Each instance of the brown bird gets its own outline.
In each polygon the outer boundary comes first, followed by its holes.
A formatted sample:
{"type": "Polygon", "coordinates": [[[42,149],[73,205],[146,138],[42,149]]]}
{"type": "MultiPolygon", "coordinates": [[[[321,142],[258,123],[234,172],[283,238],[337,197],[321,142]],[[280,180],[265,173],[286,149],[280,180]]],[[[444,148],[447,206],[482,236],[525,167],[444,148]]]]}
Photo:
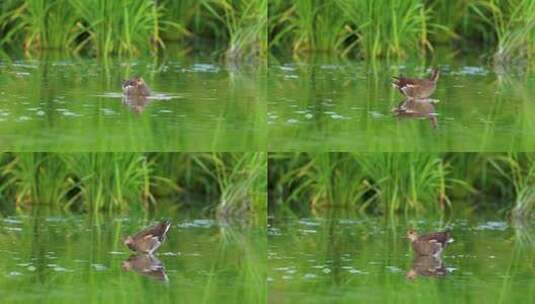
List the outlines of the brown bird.
{"type": "Polygon", "coordinates": [[[148,96],[151,94],[150,89],[142,77],[138,76],[136,76],[132,78],[127,80],[124,80],[122,84],[123,92],[126,95],[148,96]]]}
{"type": "Polygon", "coordinates": [[[453,242],[453,240],[450,236],[450,231],[438,232],[423,235],[419,236],[415,230],[412,229],[407,232],[407,237],[411,242],[412,247],[414,251],[417,255],[424,256],[439,256],[442,252],[444,248],[446,248],[447,244],[453,242]]]}
{"type": "Polygon", "coordinates": [[[168,281],[168,278],[165,272],[165,267],[155,256],[146,254],[131,255],[127,260],[123,261],[122,266],[123,271],[134,271],[142,275],[150,277],[157,280],[164,281],[168,281]]]}
{"type": "Polygon", "coordinates": [[[395,76],[392,78],[394,79],[392,83],[393,87],[398,89],[402,94],[410,98],[415,98],[419,99],[423,98],[427,98],[435,92],[436,86],[440,73],[438,69],[433,69],[431,76],[427,79],[408,78],[400,76],[399,77],[395,76]]]}
{"type": "Polygon", "coordinates": [[[166,235],[171,225],[170,221],[164,221],[154,225],[139,232],[133,236],[129,236],[125,239],[124,244],[133,251],[141,253],[152,254],[162,245],[166,238],[166,235]]]}

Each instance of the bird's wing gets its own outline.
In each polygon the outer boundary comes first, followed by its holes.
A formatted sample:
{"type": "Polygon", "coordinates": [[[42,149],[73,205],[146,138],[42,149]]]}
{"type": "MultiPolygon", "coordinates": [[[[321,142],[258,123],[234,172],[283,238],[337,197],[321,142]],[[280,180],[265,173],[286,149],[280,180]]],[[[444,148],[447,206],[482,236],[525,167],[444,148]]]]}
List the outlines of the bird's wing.
{"type": "Polygon", "coordinates": [[[420,236],[420,239],[425,241],[434,240],[437,242],[444,244],[448,242],[449,238],[449,233],[447,232],[439,232],[435,233],[432,233],[420,236]]]}

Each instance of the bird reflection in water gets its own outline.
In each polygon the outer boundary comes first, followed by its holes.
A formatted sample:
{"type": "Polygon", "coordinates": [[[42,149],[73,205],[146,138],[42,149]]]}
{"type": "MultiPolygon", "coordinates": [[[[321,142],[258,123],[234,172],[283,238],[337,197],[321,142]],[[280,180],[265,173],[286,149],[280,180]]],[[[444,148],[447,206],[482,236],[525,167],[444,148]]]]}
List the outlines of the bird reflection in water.
{"type": "Polygon", "coordinates": [[[122,266],[121,266],[124,271],[133,271],[141,275],[146,276],[159,281],[168,281],[168,278],[166,274],[164,265],[154,256],[150,254],[139,254],[130,256],[129,258],[122,262],[122,266]]]}
{"type": "Polygon", "coordinates": [[[147,105],[149,104],[150,100],[147,96],[139,95],[123,95],[123,97],[122,101],[124,105],[130,108],[133,112],[137,114],[141,114],[144,110],[147,105]]]}
{"type": "Polygon", "coordinates": [[[421,99],[407,98],[401,102],[398,106],[391,110],[396,117],[411,118],[428,118],[431,122],[433,128],[436,128],[438,125],[437,113],[434,104],[439,100],[431,99],[421,99]]]}
{"type": "Polygon", "coordinates": [[[429,256],[416,256],[411,265],[410,270],[406,274],[406,278],[410,280],[415,280],[418,276],[439,278],[446,276],[448,272],[442,261],[441,257],[429,256]]]}

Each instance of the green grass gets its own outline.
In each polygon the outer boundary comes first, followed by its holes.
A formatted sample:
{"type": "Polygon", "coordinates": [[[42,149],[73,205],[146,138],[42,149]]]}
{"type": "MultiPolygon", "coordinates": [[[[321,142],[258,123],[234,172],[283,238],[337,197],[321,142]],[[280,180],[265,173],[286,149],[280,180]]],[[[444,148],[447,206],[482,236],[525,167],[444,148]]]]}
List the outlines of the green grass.
{"type": "Polygon", "coordinates": [[[394,0],[377,0],[373,1],[351,0],[303,0],[291,1],[275,0],[269,2],[269,48],[277,50],[290,50],[295,54],[310,52],[327,51],[344,56],[356,56],[368,59],[385,58],[402,58],[412,55],[421,55],[434,50],[435,46],[447,44],[463,48],[467,45],[488,48],[488,53],[494,55],[495,62],[500,64],[521,63],[533,58],[535,43],[535,2],[528,0],[480,0],[476,1],[454,0],[450,1],[394,0]]]}
{"type": "Polygon", "coordinates": [[[9,0],[4,3],[1,11],[4,12],[0,16],[0,46],[21,43],[24,50],[28,52],[32,50],[49,49],[65,49],[73,46],[74,41],[80,33],[80,29],[76,24],[76,20],[73,7],[69,5],[67,0],[47,1],[43,0],[9,1],[9,0]]]}
{"type": "Polygon", "coordinates": [[[29,53],[55,49],[76,53],[87,53],[102,57],[113,55],[130,56],[158,52],[168,41],[178,41],[185,49],[198,48],[206,49],[206,45],[217,45],[226,60],[243,62],[265,56],[268,48],[298,54],[321,51],[370,59],[383,58],[403,58],[413,55],[425,55],[439,45],[455,45],[464,49],[467,45],[486,48],[496,64],[504,65],[531,62],[535,51],[535,3],[530,0],[479,0],[475,1],[457,0],[448,1],[436,0],[425,1],[421,0],[298,0],[294,1],[274,0],[185,0],[181,1],[123,0],[114,1],[94,0],[5,0],[0,5],[0,49],[22,49],[29,53]]]}
{"type": "Polygon", "coordinates": [[[409,214],[421,214],[425,213],[442,214],[454,209],[490,209],[505,213],[518,218],[528,218],[535,215],[534,175],[535,169],[535,155],[521,153],[517,154],[435,153],[308,153],[295,154],[286,153],[274,153],[269,156],[269,182],[270,204],[274,207],[289,207],[294,209],[345,208],[368,214],[380,214],[390,217],[400,213],[409,214]]]}
{"type": "Polygon", "coordinates": [[[259,221],[264,221],[267,205],[266,198],[266,182],[267,162],[265,153],[195,153],[191,154],[171,153],[156,153],[155,158],[155,175],[167,178],[162,185],[154,187],[156,193],[160,195],[169,191],[182,191],[182,189],[195,189],[199,192],[211,197],[217,196],[217,204],[214,209],[217,216],[221,218],[230,219],[234,217],[242,218],[247,222],[249,213],[253,212],[259,221]]]}
{"type": "Polygon", "coordinates": [[[278,0],[270,3],[270,48],[291,48],[294,52],[315,51],[327,51],[336,52],[344,56],[350,54],[357,55],[367,58],[392,57],[405,57],[408,53],[423,52],[432,48],[429,38],[430,33],[434,31],[436,27],[431,21],[430,9],[420,1],[382,0],[375,1],[345,0],[328,1],[318,0],[302,0],[291,2],[278,0]]]}
{"type": "Polygon", "coordinates": [[[76,25],[82,29],[85,39],[81,39],[79,47],[90,44],[96,53],[105,56],[109,54],[130,55],[138,54],[141,50],[146,49],[154,51],[156,47],[163,44],[160,35],[160,20],[162,8],[158,6],[154,1],[147,0],[141,1],[132,1],[80,0],[70,1],[80,19],[76,25]]]}
{"type": "Polygon", "coordinates": [[[206,1],[203,3],[206,10],[209,11],[214,19],[219,21],[219,24],[224,25],[225,31],[221,34],[227,37],[229,44],[225,54],[226,58],[231,61],[244,60],[250,58],[255,58],[263,54],[267,48],[266,25],[267,27],[267,0],[221,0],[217,1],[206,1]]]}
{"type": "MultiPolygon", "coordinates": [[[[81,211],[93,213],[106,212],[110,213],[131,210],[147,211],[161,201],[170,200],[180,206],[189,203],[176,198],[196,196],[203,197],[201,208],[207,208],[211,214],[222,213],[223,217],[241,216],[245,220],[256,217],[261,220],[266,210],[265,186],[266,182],[266,168],[265,153],[153,153],[149,154],[137,153],[5,153],[1,155],[0,178],[0,193],[3,204],[14,205],[15,208],[23,208],[34,205],[48,205],[70,211],[81,211]]],[[[191,200],[197,204],[199,200],[191,200]]]]}
{"type": "Polygon", "coordinates": [[[491,13],[490,22],[495,30],[497,35],[498,45],[494,57],[496,63],[501,64],[526,60],[531,58],[535,52],[535,2],[528,0],[505,0],[499,1],[493,0],[490,5],[495,5],[490,9],[491,13]]]}
{"type": "Polygon", "coordinates": [[[28,53],[42,52],[52,49],[58,49],[67,52],[88,54],[105,58],[112,55],[125,56],[135,56],[149,53],[154,54],[159,50],[165,48],[166,41],[178,41],[188,50],[193,41],[204,41],[203,51],[207,44],[215,44],[222,48],[228,60],[239,61],[254,59],[264,55],[267,48],[266,29],[267,19],[266,0],[212,0],[186,1],[120,0],[115,1],[97,0],[5,0],[0,5],[0,49],[22,49],[28,53]]]}
{"type": "Polygon", "coordinates": [[[488,160],[489,162],[496,171],[501,179],[511,188],[512,186],[511,195],[514,199],[514,205],[511,215],[516,218],[524,218],[534,214],[535,208],[535,155],[530,153],[512,153],[514,154],[500,155],[488,160]]]}

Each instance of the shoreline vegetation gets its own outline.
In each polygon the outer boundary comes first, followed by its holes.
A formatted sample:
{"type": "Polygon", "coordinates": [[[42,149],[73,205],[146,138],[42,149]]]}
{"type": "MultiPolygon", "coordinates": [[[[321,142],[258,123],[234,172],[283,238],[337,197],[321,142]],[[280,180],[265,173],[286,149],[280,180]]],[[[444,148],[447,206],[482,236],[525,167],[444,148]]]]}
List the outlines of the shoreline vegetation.
{"type": "Polygon", "coordinates": [[[266,59],[268,52],[280,52],[301,55],[312,53],[330,53],[338,56],[369,60],[382,59],[395,59],[432,54],[437,47],[450,46],[468,53],[475,49],[498,66],[531,64],[535,51],[535,2],[528,0],[480,0],[476,1],[456,0],[447,1],[431,0],[376,0],[372,1],[352,0],[183,0],[179,1],[165,0],[116,1],[94,0],[6,0],[0,3],[0,51],[21,50],[30,54],[55,50],[104,58],[111,56],[123,57],[157,53],[174,41],[188,51],[218,50],[227,62],[245,62],[266,59]]]}
{"type": "Polygon", "coordinates": [[[354,210],[360,213],[393,217],[398,214],[432,214],[441,215],[458,210],[494,210],[516,220],[535,218],[535,153],[322,153],[271,153],[268,160],[269,164],[268,181],[269,209],[273,211],[278,209],[305,210],[343,208],[354,210]]]}
{"type": "Polygon", "coordinates": [[[481,48],[487,49],[494,63],[502,65],[521,64],[532,59],[535,54],[535,2],[530,0],[480,0],[476,1],[456,0],[443,1],[435,0],[376,0],[372,1],[350,0],[298,0],[294,1],[272,0],[268,4],[269,16],[268,33],[270,50],[289,50],[296,55],[314,52],[329,52],[338,54],[343,57],[354,56],[369,60],[381,58],[400,59],[412,55],[424,55],[432,52],[438,45],[453,45],[459,48],[469,46],[481,53],[481,48]]]}
{"type": "Polygon", "coordinates": [[[14,153],[2,153],[0,157],[0,186],[1,204],[4,209],[22,209],[37,205],[45,205],[71,212],[106,213],[133,211],[147,212],[152,208],[156,208],[161,200],[175,205],[179,208],[195,207],[224,220],[235,218],[245,221],[256,220],[261,221],[266,212],[266,153],[260,153],[14,153]],[[187,199],[191,197],[199,199],[187,199]]]}
{"type": "Polygon", "coordinates": [[[5,0],[0,3],[0,49],[20,48],[27,53],[36,53],[53,50],[59,50],[69,53],[84,54],[104,58],[108,56],[135,56],[143,54],[154,54],[165,47],[166,43],[177,41],[187,50],[198,41],[206,41],[205,45],[219,45],[228,61],[250,61],[265,55],[267,48],[266,26],[267,20],[267,0],[160,0],[118,1],[96,0],[5,0]]]}

